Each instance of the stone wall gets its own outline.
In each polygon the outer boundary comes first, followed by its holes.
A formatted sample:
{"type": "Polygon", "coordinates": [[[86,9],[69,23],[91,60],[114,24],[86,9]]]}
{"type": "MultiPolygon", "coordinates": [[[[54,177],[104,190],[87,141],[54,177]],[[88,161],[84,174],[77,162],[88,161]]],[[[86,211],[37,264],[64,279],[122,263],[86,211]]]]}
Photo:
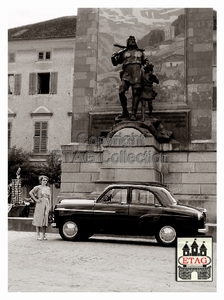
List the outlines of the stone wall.
{"type": "Polygon", "coordinates": [[[89,112],[93,110],[94,103],[96,98],[96,87],[97,65],[98,29],[98,8],[83,8],[78,10],[76,33],[76,49],[75,53],[74,80],[74,88],[73,92],[74,96],[73,107],[73,129],[71,135],[71,139],[73,142],[77,141],[77,135],[81,132],[88,132],[89,128],[89,112]]]}
{"type": "Polygon", "coordinates": [[[167,169],[164,175],[164,179],[163,181],[181,202],[191,205],[205,207],[208,211],[208,221],[214,223],[216,222],[216,152],[199,151],[197,152],[187,152],[171,153],[167,153],[169,162],[167,165],[167,169]]]}
{"type": "Polygon", "coordinates": [[[91,193],[95,191],[95,183],[99,178],[100,168],[102,164],[101,160],[102,154],[101,148],[78,144],[76,142],[71,144],[62,146],[62,169],[61,188],[61,192],[58,200],[68,198],[89,197],[91,193]],[[94,155],[94,161],[91,161],[91,155],[94,155]]]}
{"type": "Polygon", "coordinates": [[[213,9],[209,8],[188,8],[186,11],[186,29],[187,33],[186,40],[186,70],[187,92],[187,100],[189,107],[191,110],[191,140],[207,140],[212,138],[212,108],[213,86],[213,9]]]}

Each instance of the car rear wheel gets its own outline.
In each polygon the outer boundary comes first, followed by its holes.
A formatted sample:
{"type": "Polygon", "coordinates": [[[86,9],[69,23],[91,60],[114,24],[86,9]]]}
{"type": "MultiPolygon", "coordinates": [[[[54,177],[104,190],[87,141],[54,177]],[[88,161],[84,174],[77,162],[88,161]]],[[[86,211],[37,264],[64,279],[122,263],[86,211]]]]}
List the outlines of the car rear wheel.
{"type": "Polygon", "coordinates": [[[61,225],[59,228],[59,232],[62,238],[65,240],[73,241],[78,239],[80,235],[80,228],[78,222],[75,220],[65,220],[61,225]]]}
{"type": "Polygon", "coordinates": [[[159,244],[165,246],[171,246],[175,244],[176,243],[177,233],[175,228],[171,225],[164,225],[160,226],[156,234],[156,239],[159,244]]]}

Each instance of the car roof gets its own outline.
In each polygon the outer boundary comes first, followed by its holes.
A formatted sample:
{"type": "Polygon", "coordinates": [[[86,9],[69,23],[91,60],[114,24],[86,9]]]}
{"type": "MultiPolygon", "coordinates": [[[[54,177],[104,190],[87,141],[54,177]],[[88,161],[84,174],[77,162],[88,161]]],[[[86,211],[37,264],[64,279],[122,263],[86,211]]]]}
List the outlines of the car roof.
{"type": "Polygon", "coordinates": [[[159,182],[120,182],[118,183],[113,183],[108,186],[108,187],[117,186],[135,186],[150,187],[150,186],[157,187],[162,187],[166,188],[167,186],[159,182]]]}

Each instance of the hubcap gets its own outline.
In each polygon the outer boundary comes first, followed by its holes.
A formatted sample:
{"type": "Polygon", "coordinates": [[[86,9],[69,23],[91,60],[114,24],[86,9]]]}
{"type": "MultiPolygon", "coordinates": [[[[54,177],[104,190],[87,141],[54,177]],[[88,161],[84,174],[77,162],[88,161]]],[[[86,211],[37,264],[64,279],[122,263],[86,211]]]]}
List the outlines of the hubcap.
{"type": "Polygon", "coordinates": [[[165,226],[163,227],[162,227],[159,233],[160,239],[165,243],[171,243],[175,240],[176,236],[176,232],[174,228],[170,226],[165,226]]]}
{"type": "Polygon", "coordinates": [[[76,224],[77,223],[71,222],[73,221],[70,221],[66,222],[63,226],[63,230],[64,234],[68,237],[72,237],[76,236],[78,232],[78,228],[76,224]]]}

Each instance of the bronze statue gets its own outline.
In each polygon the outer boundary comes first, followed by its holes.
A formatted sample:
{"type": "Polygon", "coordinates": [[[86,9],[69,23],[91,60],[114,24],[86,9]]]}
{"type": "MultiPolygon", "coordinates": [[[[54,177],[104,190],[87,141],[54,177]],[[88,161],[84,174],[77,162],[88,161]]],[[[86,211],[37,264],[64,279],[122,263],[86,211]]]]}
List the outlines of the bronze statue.
{"type": "Polygon", "coordinates": [[[121,47],[119,48],[123,49],[113,54],[111,58],[113,66],[117,66],[118,64],[122,64],[122,70],[120,74],[121,80],[121,84],[119,88],[119,97],[122,108],[122,114],[117,117],[119,118],[124,118],[129,117],[129,113],[127,107],[127,99],[125,94],[128,90],[131,85],[132,89],[132,110],[130,120],[136,120],[136,116],[141,90],[142,68],[146,63],[148,61],[144,54],[144,50],[137,47],[136,41],[134,36],[130,36],[127,41],[127,46],[122,46],[115,44],[114,46],[121,47]]]}
{"type": "Polygon", "coordinates": [[[158,84],[159,82],[158,78],[156,76],[153,72],[153,65],[147,62],[143,69],[142,76],[142,89],[141,93],[140,100],[142,104],[141,110],[142,114],[142,120],[140,121],[144,122],[145,120],[145,108],[146,102],[148,102],[149,114],[151,116],[153,108],[152,103],[152,102],[155,98],[157,94],[154,90],[153,87],[153,83],[154,83],[158,84]]]}
{"type": "Polygon", "coordinates": [[[19,179],[20,179],[21,174],[20,176],[21,170],[20,166],[17,170],[16,174],[16,178],[19,179]]]}

